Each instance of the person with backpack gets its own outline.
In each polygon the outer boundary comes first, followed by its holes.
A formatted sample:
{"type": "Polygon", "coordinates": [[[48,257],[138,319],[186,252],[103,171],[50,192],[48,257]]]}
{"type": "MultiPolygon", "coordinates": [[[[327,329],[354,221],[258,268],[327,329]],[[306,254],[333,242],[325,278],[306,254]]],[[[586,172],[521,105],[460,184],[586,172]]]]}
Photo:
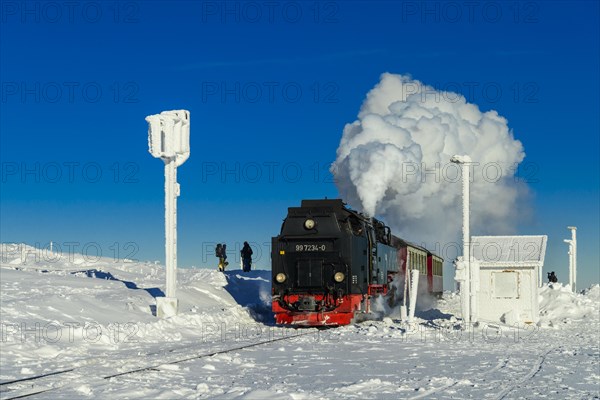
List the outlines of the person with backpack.
{"type": "Polygon", "coordinates": [[[216,257],[219,259],[218,270],[222,272],[224,272],[227,265],[228,265],[226,252],[226,244],[222,244],[218,243],[216,247],[215,252],[216,257]]]}
{"type": "Polygon", "coordinates": [[[248,243],[248,242],[245,241],[243,247],[240,252],[242,260],[243,272],[250,272],[251,268],[252,258],[253,251],[252,250],[248,243]]]}

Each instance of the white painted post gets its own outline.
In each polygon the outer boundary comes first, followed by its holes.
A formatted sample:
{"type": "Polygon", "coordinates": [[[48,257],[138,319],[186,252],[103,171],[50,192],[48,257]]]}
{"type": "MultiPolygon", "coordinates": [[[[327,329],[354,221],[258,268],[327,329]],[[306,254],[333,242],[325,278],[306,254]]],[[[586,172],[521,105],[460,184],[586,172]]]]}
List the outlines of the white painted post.
{"type": "Polygon", "coordinates": [[[177,181],[177,167],[184,163],[188,158],[190,153],[189,144],[190,120],[189,110],[177,110],[175,111],[165,111],[159,114],[146,117],[149,127],[149,151],[154,157],[162,159],[165,164],[165,242],[166,292],[164,297],[157,297],[157,317],[168,317],[177,314],[178,306],[178,300],[176,296],[177,278],[177,198],[180,193],[180,187],[177,181]]]}

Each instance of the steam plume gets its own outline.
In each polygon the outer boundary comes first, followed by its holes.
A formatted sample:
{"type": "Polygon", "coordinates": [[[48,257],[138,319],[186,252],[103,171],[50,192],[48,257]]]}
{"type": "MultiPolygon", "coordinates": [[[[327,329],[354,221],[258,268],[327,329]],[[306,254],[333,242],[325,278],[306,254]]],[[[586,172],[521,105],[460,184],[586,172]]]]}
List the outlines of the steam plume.
{"type": "Polygon", "coordinates": [[[524,188],[514,179],[515,168],[525,156],[521,141],[515,140],[506,120],[495,111],[481,112],[477,105],[469,103],[461,94],[439,91],[407,76],[384,73],[379,82],[366,96],[356,121],[345,126],[332,170],[341,196],[353,207],[373,216],[379,215],[401,236],[412,242],[430,244],[434,242],[447,243],[458,240],[461,223],[461,176],[458,166],[449,162],[452,155],[467,154],[478,164],[472,168],[471,199],[471,222],[473,234],[510,233],[515,228],[517,203],[524,188]]]}

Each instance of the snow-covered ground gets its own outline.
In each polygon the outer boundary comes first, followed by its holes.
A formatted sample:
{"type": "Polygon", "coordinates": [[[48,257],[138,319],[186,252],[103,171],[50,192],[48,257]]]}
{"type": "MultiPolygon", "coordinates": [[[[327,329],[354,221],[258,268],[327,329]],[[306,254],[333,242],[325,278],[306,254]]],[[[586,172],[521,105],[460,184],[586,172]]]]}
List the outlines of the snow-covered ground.
{"type": "Polygon", "coordinates": [[[233,268],[224,274],[213,269],[179,269],[178,279],[179,315],[162,321],[153,315],[156,296],[163,296],[164,268],[157,264],[106,259],[93,260],[76,255],[40,253],[32,248],[3,244],[0,271],[1,360],[0,381],[5,382],[61,371],[68,371],[38,379],[0,386],[2,399],[56,387],[33,398],[99,398],[336,399],[463,398],[484,399],[581,399],[600,398],[600,289],[598,285],[575,295],[560,285],[546,286],[540,292],[541,324],[535,327],[511,327],[495,323],[466,327],[460,325],[458,296],[449,292],[429,309],[417,313],[419,318],[410,324],[400,323],[394,310],[379,319],[327,330],[282,328],[274,326],[270,311],[270,271],[243,272],[233,268]],[[138,369],[135,373],[113,376],[138,369]]]}

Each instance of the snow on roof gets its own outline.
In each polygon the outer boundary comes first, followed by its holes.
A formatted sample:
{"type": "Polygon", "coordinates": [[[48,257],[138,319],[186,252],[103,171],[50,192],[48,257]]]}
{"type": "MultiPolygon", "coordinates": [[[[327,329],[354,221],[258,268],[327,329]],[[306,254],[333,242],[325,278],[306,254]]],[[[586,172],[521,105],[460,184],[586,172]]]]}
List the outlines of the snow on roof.
{"type": "Polygon", "coordinates": [[[536,235],[534,236],[472,236],[472,253],[474,258],[480,260],[482,266],[511,266],[515,267],[538,266],[543,266],[546,248],[547,235],[536,235]]]}

